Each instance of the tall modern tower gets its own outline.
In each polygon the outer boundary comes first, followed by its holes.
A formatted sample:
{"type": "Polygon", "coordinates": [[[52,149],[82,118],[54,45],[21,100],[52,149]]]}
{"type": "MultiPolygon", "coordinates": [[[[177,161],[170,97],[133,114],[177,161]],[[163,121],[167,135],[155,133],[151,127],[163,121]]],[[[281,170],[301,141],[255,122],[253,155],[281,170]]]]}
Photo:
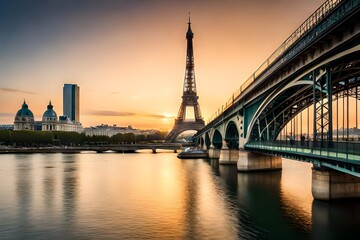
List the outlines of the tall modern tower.
{"type": "Polygon", "coordinates": [[[186,34],[187,44],[186,67],[185,74],[183,90],[182,102],[176,119],[172,130],[166,138],[164,142],[171,142],[175,140],[182,132],[189,130],[199,130],[205,126],[204,120],[201,115],[200,107],[198,101],[195,78],[194,64],[193,43],[193,39],[194,35],[191,29],[190,17],[189,16],[188,29],[186,34]]]}
{"type": "Polygon", "coordinates": [[[64,115],[70,118],[71,120],[76,122],[80,122],[79,113],[79,88],[80,87],[75,84],[64,84],[63,91],[63,115],[64,115]]]}

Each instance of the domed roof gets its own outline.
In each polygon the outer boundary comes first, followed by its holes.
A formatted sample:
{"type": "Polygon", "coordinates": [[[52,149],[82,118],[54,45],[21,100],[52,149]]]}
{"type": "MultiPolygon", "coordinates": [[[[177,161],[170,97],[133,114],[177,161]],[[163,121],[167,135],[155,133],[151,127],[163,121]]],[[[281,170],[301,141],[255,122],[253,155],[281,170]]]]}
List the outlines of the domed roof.
{"type": "Polygon", "coordinates": [[[22,104],[22,108],[16,113],[15,120],[20,120],[25,117],[27,118],[31,118],[33,120],[34,117],[33,114],[26,103],[24,99],[24,103],[22,104]]]}
{"type": "Polygon", "coordinates": [[[47,110],[45,111],[43,115],[43,119],[46,118],[55,118],[54,120],[58,119],[57,118],[57,115],[55,111],[54,112],[53,107],[50,100],[48,107],[47,105],[47,110]]]}

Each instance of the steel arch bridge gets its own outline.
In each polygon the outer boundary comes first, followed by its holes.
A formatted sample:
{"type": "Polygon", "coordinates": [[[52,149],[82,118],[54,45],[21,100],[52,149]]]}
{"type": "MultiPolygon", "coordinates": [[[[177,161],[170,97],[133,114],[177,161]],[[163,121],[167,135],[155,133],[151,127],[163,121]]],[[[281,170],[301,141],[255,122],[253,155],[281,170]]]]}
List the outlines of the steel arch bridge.
{"type": "MultiPolygon", "coordinates": [[[[360,131],[359,126],[360,114],[360,0],[328,0],[313,13],[250,77],[211,118],[205,126],[192,138],[204,148],[211,150],[219,150],[218,157],[222,159],[221,153],[228,151],[244,151],[263,153],[274,156],[280,156],[313,163],[315,168],[329,168],[355,176],[360,178],[360,131]]],[[[225,158],[236,161],[241,159],[241,153],[237,154],[229,153],[225,158]]]]}

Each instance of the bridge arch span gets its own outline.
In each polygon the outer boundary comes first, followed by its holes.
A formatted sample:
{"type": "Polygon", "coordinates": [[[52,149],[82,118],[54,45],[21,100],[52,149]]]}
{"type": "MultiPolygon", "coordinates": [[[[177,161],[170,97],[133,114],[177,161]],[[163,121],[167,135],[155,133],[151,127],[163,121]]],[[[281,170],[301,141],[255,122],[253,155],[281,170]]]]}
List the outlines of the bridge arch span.
{"type": "Polygon", "coordinates": [[[223,144],[223,137],[219,130],[215,129],[213,132],[212,139],[212,144],[215,148],[216,149],[221,149],[223,144]]]}
{"type": "Polygon", "coordinates": [[[245,142],[254,141],[274,141],[276,138],[278,129],[281,129],[291,118],[295,114],[311,104],[312,94],[309,99],[308,91],[312,91],[312,81],[300,80],[301,81],[295,80],[283,88],[275,90],[272,94],[270,94],[260,106],[253,117],[249,125],[247,136],[245,142]],[[297,107],[301,103],[301,108],[297,107]]]}
{"type": "MultiPolygon", "coordinates": [[[[360,67],[359,52],[357,51],[332,62],[327,62],[322,66],[317,65],[305,74],[274,90],[264,99],[255,113],[248,127],[246,142],[259,141],[271,142],[276,140],[279,135],[290,122],[295,121],[304,112],[307,118],[311,117],[310,126],[312,123],[311,130],[304,134],[300,131],[301,136],[297,136],[299,131],[292,129],[293,126],[301,129],[301,124],[296,124],[290,123],[290,131],[295,132],[293,138],[302,139],[306,137],[310,141],[310,135],[315,133],[315,138],[319,137],[323,140],[332,142],[332,114],[329,110],[332,103],[339,98],[338,95],[345,96],[349,91],[354,93],[353,96],[356,97],[358,92],[357,87],[360,86],[360,67]],[[325,119],[320,125],[320,119],[325,119]],[[314,122],[314,116],[318,120],[314,122]]],[[[309,118],[306,123],[302,123],[302,125],[309,125],[309,118]]]]}
{"type": "Polygon", "coordinates": [[[199,143],[201,147],[202,148],[203,148],[205,141],[203,136],[202,135],[199,139],[199,143]]]}
{"type": "Polygon", "coordinates": [[[225,140],[228,148],[231,149],[238,149],[239,147],[239,133],[237,124],[233,121],[232,120],[227,123],[225,134],[225,140]]]}
{"type": "Polygon", "coordinates": [[[210,137],[209,136],[209,132],[206,132],[205,135],[205,145],[206,149],[210,149],[211,143],[210,137]]]}

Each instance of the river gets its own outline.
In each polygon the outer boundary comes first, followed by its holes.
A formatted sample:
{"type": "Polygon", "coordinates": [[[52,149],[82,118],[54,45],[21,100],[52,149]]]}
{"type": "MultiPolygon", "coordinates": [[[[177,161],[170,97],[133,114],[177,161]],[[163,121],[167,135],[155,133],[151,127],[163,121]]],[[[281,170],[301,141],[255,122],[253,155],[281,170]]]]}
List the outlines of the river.
{"type": "Polygon", "coordinates": [[[0,239],[349,239],[357,236],[360,228],[360,201],[332,202],[314,201],[311,195],[311,164],[284,159],[282,172],[238,173],[235,166],[219,166],[217,161],[203,160],[180,160],[172,152],[162,152],[155,154],[146,151],[134,154],[105,153],[57,154],[0,154],[0,239]]]}

